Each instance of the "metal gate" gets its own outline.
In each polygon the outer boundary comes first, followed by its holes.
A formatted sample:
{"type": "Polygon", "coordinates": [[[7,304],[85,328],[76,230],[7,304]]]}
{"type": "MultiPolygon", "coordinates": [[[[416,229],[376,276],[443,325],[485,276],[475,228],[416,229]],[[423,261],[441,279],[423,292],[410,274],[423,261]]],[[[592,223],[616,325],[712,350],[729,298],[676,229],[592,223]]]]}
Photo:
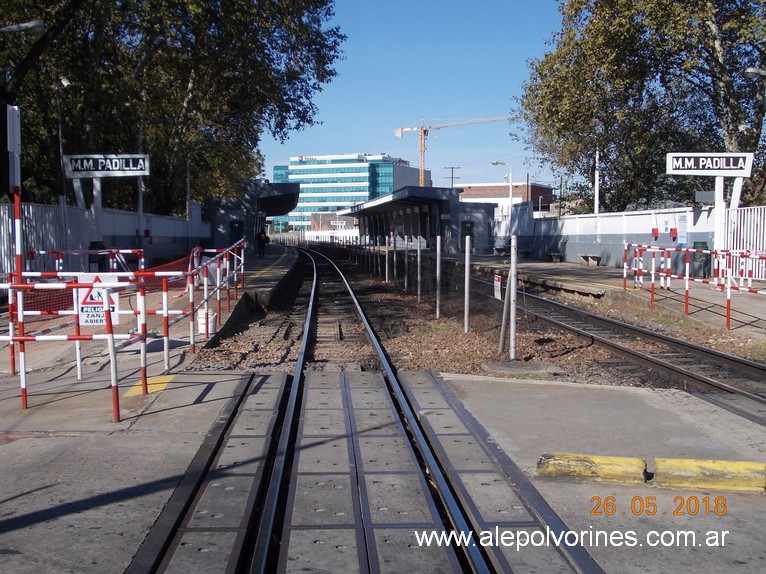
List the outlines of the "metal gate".
{"type": "MultiPolygon", "coordinates": [[[[752,255],[761,257],[766,256],[766,206],[731,209],[727,210],[725,250],[733,251],[749,251],[752,255]]],[[[748,271],[752,273],[751,279],[766,280],[766,261],[762,259],[755,260],[751,259],[748,271]]],[[[737,265],[733,266],[736,270],[737,265]]]]}

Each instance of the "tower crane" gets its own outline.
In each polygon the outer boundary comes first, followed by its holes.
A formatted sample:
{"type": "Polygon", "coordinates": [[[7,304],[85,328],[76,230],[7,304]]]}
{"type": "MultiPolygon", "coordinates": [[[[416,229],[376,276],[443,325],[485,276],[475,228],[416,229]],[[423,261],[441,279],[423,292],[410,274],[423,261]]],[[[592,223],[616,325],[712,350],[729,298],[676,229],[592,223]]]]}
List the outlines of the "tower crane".
{"type": "Polygon", "coordinates": [[[515,116],[504,116],[500,117],[484,118],[432,125],[425,125],[424,119],[419,127],[398,128],[394,130],[395,137],[402,137],[404,133],[416,131],[419,132],[419,140],[420,160],[419,183],[421,187],[425,186],[425,161],[426,139],[430,131],[444,128],[494,122],[505,120],[512,120],[515,116]]]}

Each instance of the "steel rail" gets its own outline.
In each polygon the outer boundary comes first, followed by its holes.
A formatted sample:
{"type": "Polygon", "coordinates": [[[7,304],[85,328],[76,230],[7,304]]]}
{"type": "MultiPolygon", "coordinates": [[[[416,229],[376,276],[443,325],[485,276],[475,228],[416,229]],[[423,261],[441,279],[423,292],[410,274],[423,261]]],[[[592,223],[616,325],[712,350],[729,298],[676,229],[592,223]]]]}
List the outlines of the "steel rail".
{"type": "Polygon", "coordinates": [[[723,353],[719,351],[677,339],[636,326],[626,324],[610,318],[595,314],[534,295],[526,294],[525,296],[536,301],[544,301],[546,305],[563,310],[568,313],[581,316],[590,322],[597,322],[609,328],[618,330],[643,339],[648,339],[706,359],[714,358],[732,368],[748,372],[766,380],[766,365],[740,357],[723,353]]]}
{"type": "Polygon", "coordinates": [[[291,386],[287,401],[277,449],[269,479],[267,493],[260,513],[254,550],[250,560],[248,571],[252,574],[262,574],[269,571],[270,560],[273,556],[271,550],[277,517],[281,511],[280,500],[285,484],[286,467],[288,460],[287,454],[294,442],[296,427],[296,410],[299,403],[299,395],[304,379],[304,366],[311,333],[311,324],[316,318],[316,309],[318,278],[316,260],[304,250],[300,250],[310,258],[313,268],[313,278],[308,308],[304,325],[304,334],[298,354],[291,386]]]}
{"type": "MultiPolygon", "coordinates": [[[[402,386],[361,305],[344,275],[334,262],[323,254],[315,252],[328,260],[337,271],[345,285],[363,323],[368,337],[377,354],[395,397],[398,406],[414,439],[414,444],[426,466],[430,479],[433,483],[451,523],[455,530],[467,534],[475,529],[469,524],[461,505],[458,501],[443,470],[418,418],[415,414],[402,386]]],[[[482,551],[479,545],[467,545],[462,548],[473,572],[487,573],[498,569],[482,551]]]]}
{"type": "MultiPolygon", "coordinates": [[[[570,332],[608,349],[614,353],[647,366],[659,369],[667,373],[678,375],[691,382],[742,396],[759,403],[766,404],[766,397],[733,386],[699,373],[627,347],[606,337],[598,335],[565,321],[554,318],[538,308],[538,310],[525,306],[524,312],[570,332]]],[[[761,381],[766,380],[766,367],[751,361],[722,353],[629,325],[624,324],[601,316],[532,295],[525,295],[535,299],[538,304],[546,305],[569,314],[577,316],[588,322],[602,323],[612,329],[617,329],[625,334],[654,341],[676,350],[691,354],[697,357],[708,359],[713,358],[727,364],[730,368],[746,370],[751,374],[758,374],[762,377],[761,381]]]]}
{"type": "MultiPolygon", "coordinates": [[[[636,326],[631,325],[536,295],[524,292],[520,299],[533,301],[537,305],[550,307],[568,315],[577,317],[584,323],[597,324],[615,333],[615,337],[627,336],[654,342],[679,352],[709,361],[713,360],[718,362],[718,366],[724,366],[756,377],[754,382],[759,383],[766,381],[766,365],[740,357],[677,339],[636,326]]],[[[712,388],[744,397],[760,404],[766,404],[766,397],[728,384],[719,380],[627,347],[606,337],[594,333],[587,328],[554,318],[539,309],[536,311],[528,305],[519,305],[522,311],[532,316],[601,346],[626,359],[680,377],[703,389],[712,388]]],[[[491,286],[491,282],[481,278],[472,277],[472,281],[487,286],[491,286]]],[[[726,407],[733,411],[738,409],[726,407]]],[[[494,297],[486,296],[494,301],[494,297]]]]}

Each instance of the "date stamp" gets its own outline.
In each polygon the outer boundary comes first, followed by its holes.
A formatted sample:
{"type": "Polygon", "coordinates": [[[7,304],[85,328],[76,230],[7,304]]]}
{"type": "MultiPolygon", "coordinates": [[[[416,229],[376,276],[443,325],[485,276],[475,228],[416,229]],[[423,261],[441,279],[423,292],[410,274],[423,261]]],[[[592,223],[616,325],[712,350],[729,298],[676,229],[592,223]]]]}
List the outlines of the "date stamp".
{"type": "Polygon", "coordinates": [[[695,516],[699,515],[706,516],[710,515],[723,516],[727,514],[727,500],[725,496],[712,497],[708,496],[678,496],[674,497],[672,506],[663,509],[659,507],[655,496],[649,495],[645,496],[634,496],[628,501],[618,502],[615,496],[593,496],[590,500],[593,506],[590,512],[590,516],[612,516],[616,515],[627,516],[669,516],[695,516]]]}

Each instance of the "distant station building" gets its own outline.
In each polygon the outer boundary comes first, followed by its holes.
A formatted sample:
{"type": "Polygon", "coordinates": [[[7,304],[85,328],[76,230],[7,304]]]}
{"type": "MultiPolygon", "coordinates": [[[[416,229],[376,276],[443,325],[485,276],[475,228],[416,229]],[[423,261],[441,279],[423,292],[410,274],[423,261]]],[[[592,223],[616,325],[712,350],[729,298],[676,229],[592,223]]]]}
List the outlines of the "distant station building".
{"type": "Polygon", "coordinates": [[[547,185],[526,181],[528,182],[513,182],[512,187],[505,183],[474,183],[457,186],[461,189],[460,202],[483,203],[495,203],[501,210],[507,209],[509,205],[530,202],[535,211],[547,209],[557,200],[555,188],[547,185]]]}
{"type": "Polygon", "coordinates": [[[360,235],[366,243],[385,244],[385,238],[398,238],[406,244],[421,240],[427,248],[434,248],[436,237],[442,237],[443,249],[448,252],[457,252],[465,249],[466,237],[471,237],[473,251],[486,253],[507,250],[510,235],[525,217],[531,218],[534,210],[548,207],[555,198],[554,188],[541,184],[524,182],[518,183],[514,182],[511,188],[507,183],[470,184],[447,188],[408,186],[340,211],[339,215],[357,218],[360,235]],[[512,224],[511,204],[517,221],[512,224]]]}
{"type": "MultiPolygon", "coordinates": [[[[297,184],[301,187],[298,203],[287,215],[272,218],[274,231],[312,230],[312,214],[332,214],[340,210],[381,197],[406,186],[417,185],[419,180],[419,169],[411,166],[408,161],[383,154],[354,153],[350,154],[291,157],[289,165],[274,166],[272,181],[276,184],[297,184]]],[[[430,172],[426,171],[427,186],[432,184],[430,172]]]]}

